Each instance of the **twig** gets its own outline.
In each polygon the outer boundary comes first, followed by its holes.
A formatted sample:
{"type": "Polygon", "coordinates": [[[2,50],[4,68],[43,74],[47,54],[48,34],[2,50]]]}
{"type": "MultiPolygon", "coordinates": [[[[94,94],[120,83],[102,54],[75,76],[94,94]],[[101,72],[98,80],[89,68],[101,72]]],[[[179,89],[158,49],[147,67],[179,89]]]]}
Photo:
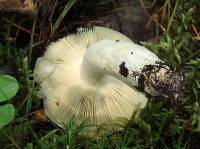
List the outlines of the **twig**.
{"type": "MultiPolygon", "coordinates": [[[[21,30],[30,34],[32,34],[32,31],[30,31],[27,29],[20,26],[15,23],[12,23],[12,25],[20,29],[21,30]]],[[[40,37],[39,36],[39,35],[35,33],[34,32],[34,36],[40,37]]],[[[7,19],[6,22],[11,23],[11,21],[7,19]]]]}
{"type": "Polygon", "coordinates": [[[198,32],[196,28],[192,23],[192,27],[196,35],[196,37],[193,37],[197,40],[200,40],[200,32],[198,32]]]}

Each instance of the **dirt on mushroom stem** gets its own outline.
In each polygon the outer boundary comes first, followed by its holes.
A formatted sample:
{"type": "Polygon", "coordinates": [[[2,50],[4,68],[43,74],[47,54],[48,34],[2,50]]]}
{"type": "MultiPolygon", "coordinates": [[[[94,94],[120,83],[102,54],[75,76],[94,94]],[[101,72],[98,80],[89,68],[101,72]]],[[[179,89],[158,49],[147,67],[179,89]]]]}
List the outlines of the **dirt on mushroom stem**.
{"type": "Polygon", "coordinates": [[[179,72],[175,70],[171,70],[168,66],[163,63],[157,63],[159,64],[151,65],[146,65],[138,76],[138,88],[139,90],[147,93],[148,94],[158,96],[163,96],[172,100],[169,100],[174,103],[177,103],[181,101],[184,95],[185,89],[185,85],[184,74],[183,72],[179,72]],[[147,88],[148,90],[148,91],[146,90],[147,88]]]}

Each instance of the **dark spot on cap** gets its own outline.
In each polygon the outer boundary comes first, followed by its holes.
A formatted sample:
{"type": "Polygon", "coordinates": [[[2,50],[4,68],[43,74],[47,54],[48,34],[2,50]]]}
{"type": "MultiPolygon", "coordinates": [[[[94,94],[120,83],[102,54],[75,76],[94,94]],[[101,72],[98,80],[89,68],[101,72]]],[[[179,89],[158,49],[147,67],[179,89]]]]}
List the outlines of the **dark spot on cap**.
{"type": "Polygon", "coordinates": [[[59,102],[57,101],[56,100],[56,105],[59,106],[59,102]]]}
{"type": "Polygon", "coordinates": [[[133,54],[133,52],[130,53],[133,54]]]}
{"type": "Polygon", "coordinates": [[[116,40],[116,42],[119,42],[119,40],[116,40]]]}
{"type": "Polygon", "coordinates": [[[119,68],[119,72],[122,76],[127,77],[129,73],[128,71],[129,71],[125,66],[125,62],[122,62],[119,66],[120,70],[119,68]]]}

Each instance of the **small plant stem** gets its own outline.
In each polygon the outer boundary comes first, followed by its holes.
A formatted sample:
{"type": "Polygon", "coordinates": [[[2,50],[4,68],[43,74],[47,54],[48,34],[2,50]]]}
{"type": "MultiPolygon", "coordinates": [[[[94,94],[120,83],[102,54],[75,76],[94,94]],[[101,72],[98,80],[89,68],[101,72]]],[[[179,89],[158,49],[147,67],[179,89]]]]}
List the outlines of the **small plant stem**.
{"type": "Polygon", "coordinates": [[[13,15],[10,22],[9,21],[8,30],[7,28],[6,36],[7,40],[6,45],[7,53],[6,51],[7,55],[7,61],[8,67],[9,73],[11,68],[10,53],[10,45],[11,41],[9,40],[12,28],[13,23],[15,18],[15,15],[13,15]]]}
{"type": "Polygon", "coordinates": [[[36,16],[33,23],[33,24],[31,36],[30,44],[29,57],[28,56],[29,63],[29,65],[32,58],[32,54],[33,46],[32,46],[34,42],[34,35],[36,23],[36,19],[37,21],[36,16]]]}
{"type": "Polygon", "coordinates": [[[173,19],[175,15],[176,10],[179,2],[179,0],[176,0],[175,6],[174,7],[173,12],[168,24],[167,29],[167,34],[169,32],[173,19]]]}
{"type": "Polygon", "coordinates": [[[75,4],[76,0],[70,0],[66,5],[62,12],[60,16],[56,21],[52,29],[50,37],[52,37],[57,30],[60,24],[70,9],[74,4],[75,4]]]}
{"type": "Polygon", "coordinates": [[[28,113],[30,109],[32,104],[32,100],[31,99],[32,93],[31,84],[29,78],[29,68],[28,61],[28,57],[25,57],[23,61],[23,70],[24,80],[26,88],[28,91],[28,95],[26,97],[27,102],[26,107],[26,115],[28,113]]]}

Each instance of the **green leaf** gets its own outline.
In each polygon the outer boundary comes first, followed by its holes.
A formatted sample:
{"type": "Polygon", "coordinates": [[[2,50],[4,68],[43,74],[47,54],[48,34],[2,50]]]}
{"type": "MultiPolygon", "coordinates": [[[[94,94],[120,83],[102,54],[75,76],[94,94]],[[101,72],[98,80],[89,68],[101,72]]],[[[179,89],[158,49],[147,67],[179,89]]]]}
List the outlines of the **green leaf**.
{"type": "Polygon", "coordinates": [[[0,102],[5,101],[13,97],[17,92],[19,88],[18,82],[17,81],[14,77],[7,75],[0,75],[0,102]]]}
{"type": "Polygon", "coordinates": [[[0,106],[0,129],[6,125],[13,119],[15,114],[15,110],[12,104],[5,104],[7,105],[0,106]]]}

